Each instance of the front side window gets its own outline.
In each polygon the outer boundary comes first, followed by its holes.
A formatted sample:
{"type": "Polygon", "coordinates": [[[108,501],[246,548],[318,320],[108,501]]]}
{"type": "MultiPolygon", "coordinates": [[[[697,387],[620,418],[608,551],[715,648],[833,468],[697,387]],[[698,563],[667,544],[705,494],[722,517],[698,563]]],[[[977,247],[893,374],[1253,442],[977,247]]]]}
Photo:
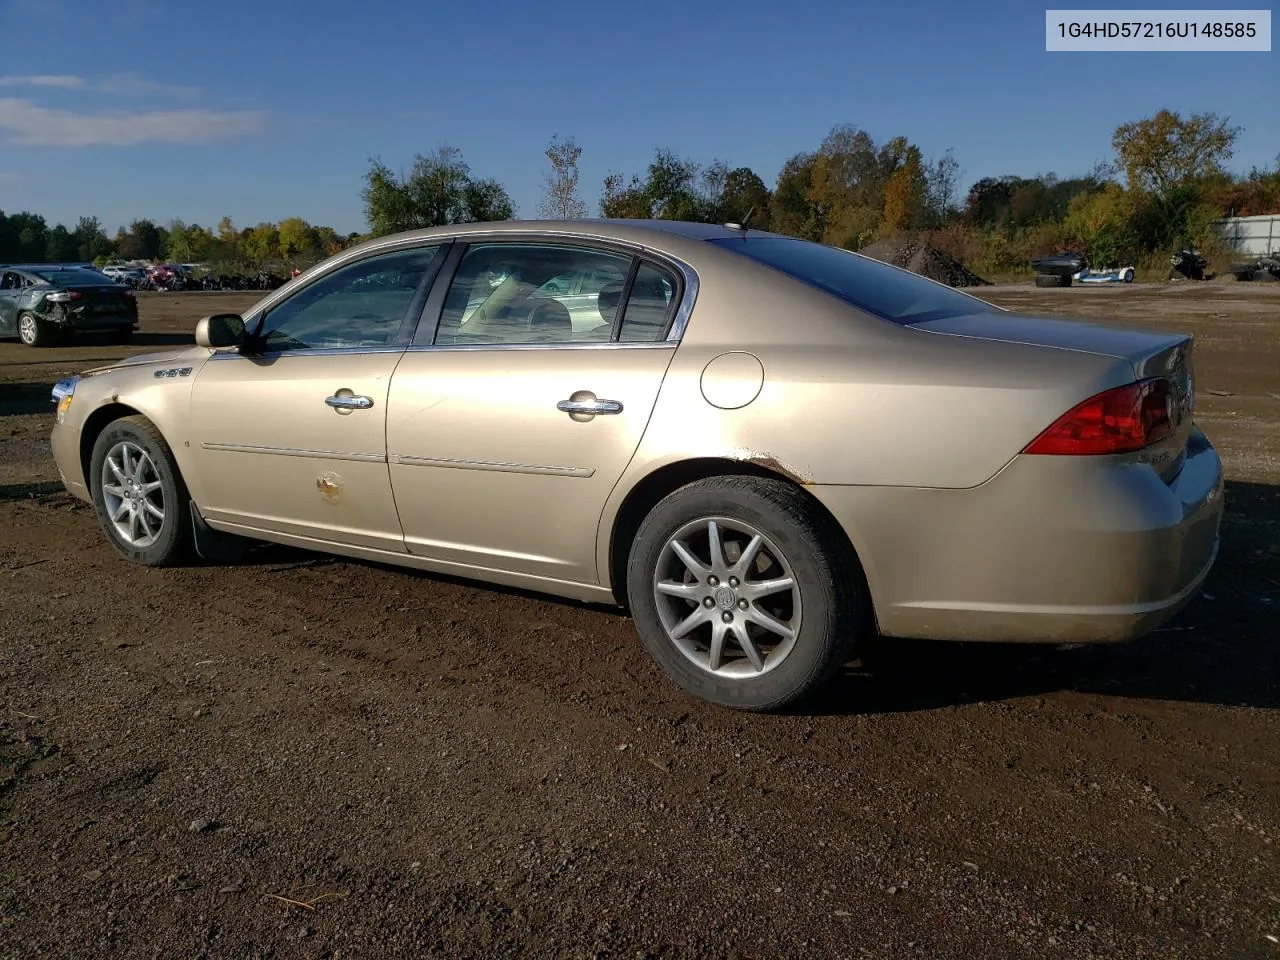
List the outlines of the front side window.
{"type": "Polygon", "coordinates": [[[633,264],[630,257],[597,249],[546,244],[495,243],[471,245],[460,263],[447,293],[435,341],[439,345],[496,344],[558,344],[607,342],[611,339],[619,300],[601,295],[612,283],[621,288],[633,264]]]}
{"type": "Polygon", "coordinates": [[[344,266],[305,287],[267,312],[259,332],[266,350],[333,349],[387,346],[397,344],[408,310],[434,261],[440,247],[432,246],[400,250],[373,256],[344,266]]]}

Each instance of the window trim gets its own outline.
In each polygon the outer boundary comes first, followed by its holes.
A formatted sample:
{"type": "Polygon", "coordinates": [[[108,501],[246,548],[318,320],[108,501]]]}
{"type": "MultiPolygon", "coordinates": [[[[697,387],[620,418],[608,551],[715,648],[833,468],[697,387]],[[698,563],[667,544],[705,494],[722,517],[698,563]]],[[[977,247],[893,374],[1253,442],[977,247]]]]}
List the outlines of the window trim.
{"type": "Polygon", "coordinates": [[[683,262],[638,245],[573,234],[551,233],[532,233],[527,235],[514,234],[458,236],[454,238],[449,258],[438,272],[430,294],[426,299],[408,348],[415,352],[430,350],[522,350],[674,348],[682,337],[698,291],[697,274],[683,262]],[[609,341],[541,343],[441,344],[436,343],[446,297],[463,259],[472,247],[498,245],[571,247],[630,257],[631,263],[609,341]],[[664,338],[653,341],[618,342],[627,298],[639,266],[646,262],[668,271],[677,282],[672,301],[677,305],[668,319],[664,338]]]}

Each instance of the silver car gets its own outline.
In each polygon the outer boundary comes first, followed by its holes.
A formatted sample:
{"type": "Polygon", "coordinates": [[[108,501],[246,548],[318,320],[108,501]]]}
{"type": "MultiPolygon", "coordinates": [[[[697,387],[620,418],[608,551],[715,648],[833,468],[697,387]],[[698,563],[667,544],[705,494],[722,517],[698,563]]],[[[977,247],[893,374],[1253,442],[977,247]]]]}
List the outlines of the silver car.
{"type": "Polygon", "coordinates": [[[1016,315],[969,295],[851,253],[769,233],[679,222],[559,221],[458,225],[378,239],[338,254],[240,314],[202,319],[192,348],[120,362],[58,384],[53,449],[67,489],[94,504],[105,535],[125,557],[154,566],[231,555],[253,538],[629,607],[643,643],[674,680],[698,696],[736,708],[775,710],[812,692],[875,631],[889,636],[978,641],[1100,642],[1137,638],[1171,617],[1194,593],[1216,558],[1223,489],[1220,459],[1194,422],[1193,338],[1016,315]]]}

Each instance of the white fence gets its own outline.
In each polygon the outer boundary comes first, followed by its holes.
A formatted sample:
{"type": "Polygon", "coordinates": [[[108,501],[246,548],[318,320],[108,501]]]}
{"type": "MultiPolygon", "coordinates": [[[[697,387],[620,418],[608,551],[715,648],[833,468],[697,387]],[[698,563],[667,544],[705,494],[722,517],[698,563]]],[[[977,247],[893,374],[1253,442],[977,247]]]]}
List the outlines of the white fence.
{"type": "Polygon", "coordinates": [[[1260,256],[1280,252],[1280,215],[1261,215],[1257,216],[1228,218],[1215,221],[1215,225],[1228,245],[1238,253],[1248,256],[1260,256]]]}

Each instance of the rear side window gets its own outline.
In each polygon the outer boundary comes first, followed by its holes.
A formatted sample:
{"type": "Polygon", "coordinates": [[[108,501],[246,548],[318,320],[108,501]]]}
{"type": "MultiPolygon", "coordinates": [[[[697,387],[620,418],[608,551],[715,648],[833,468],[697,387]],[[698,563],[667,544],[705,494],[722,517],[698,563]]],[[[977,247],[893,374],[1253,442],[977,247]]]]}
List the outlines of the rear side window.
{"type": "Polygon", "coordinates": [[[876,260],[836,248],[796,239],[770,237],[748,238],[711,239],[711,242],[773,268],[832,295],[859,309],[895,323],[909,324],[968,314],[997,312],[997,308],[979,299],[876,260]]]}
{"type": "Polygon", "coordinates": [[[643,261],[638,267],[623,314],[619,338],[619,342],[656,342],[664,339],[674,311],[676,286],[674,278],[666,271],[643,261]]]}

